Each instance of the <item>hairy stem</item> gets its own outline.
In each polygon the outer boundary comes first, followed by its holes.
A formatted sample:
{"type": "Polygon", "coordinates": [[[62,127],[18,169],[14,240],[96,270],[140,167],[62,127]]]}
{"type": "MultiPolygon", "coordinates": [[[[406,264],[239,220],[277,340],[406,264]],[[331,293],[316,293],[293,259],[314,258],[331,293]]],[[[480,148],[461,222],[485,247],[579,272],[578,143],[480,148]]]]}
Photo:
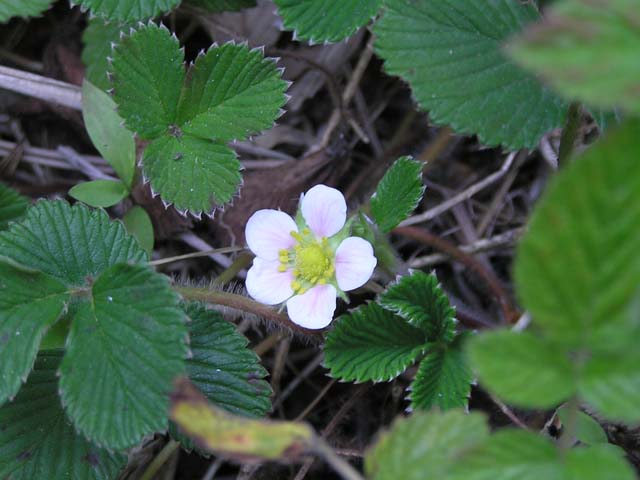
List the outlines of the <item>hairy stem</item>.
{"type": "Polygon", "coordinates": [[[269,321],[277,325],[317,339],[322,339],[322,331],[305,329],[295,324],[285,315],[266,305],[262,304],[242,295],[222,291],[199,287],[174,286],[174,289],[184,298],[188,300],[194,300],[216,305],[220,305],[232,308],[256,315],[269,321]]]}

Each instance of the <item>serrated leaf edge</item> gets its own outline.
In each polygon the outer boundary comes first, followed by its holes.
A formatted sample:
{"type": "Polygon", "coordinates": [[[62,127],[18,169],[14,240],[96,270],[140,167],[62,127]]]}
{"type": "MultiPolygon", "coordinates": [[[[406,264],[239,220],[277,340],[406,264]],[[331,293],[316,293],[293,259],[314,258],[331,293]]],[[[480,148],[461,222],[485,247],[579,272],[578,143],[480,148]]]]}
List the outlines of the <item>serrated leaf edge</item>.
{"type": "MultiPolygon", "coordinates": [[[[399,285],[404,278],[410,278],[414,272],[419,272],[426,273],[421,270],[409,269],[408,271],[408,275],[397,275],[395,279],[387,285],[385,291],[378,295],[376,301],[381,307],[399,316],[413,326],[422,330],[421,326],[410,318],[410,315],[402,308],[398,308],[389,304],[383,303],[383,298],[389,289],[399,285]]],[[[438,279],[435,269],[430,271],[427,275],[436,279],[437,281],[436,286],[446,298],[442,285],[438,279]]],[[[456,311],[456,307],[449,302],[449,306],[453,309],[454,313],[450,320],[452,321],[454,325],[458,325],[459,322],[455,316],[456,311]]]]}
{"type": "MultiPolygon", "coordinates": [[[[240,42],[232,39],[220,44],[216,41],[206,49],[201,49],[194,60],[188,63],[183,62],[186,75],[200,57],[206,55],[210,50],[222,47],[226,45],[243,46],[250,52],[260,51],[263,60],[271,62],[280,76],[280,80],[284,82],[285,88],[283,93],[285,100],[271,126],[251,135],[244,139],[250,141],[263,132],[274,128],[278,125],[277,120],[281,118],[287,111],[283,108],[290,100],[292,96],[286,93],[294,82],[284,79],[285,67],[277,67],[280,57],[264,57],[265,46],[259,46],[249,49],[247,40],[240,42]]],[[[150,178],[145,174],[143,161],[144,151],[137,158],[136,165],[140,168],[143,185],[148,185],[153,199],[159,197],[166,211],[171,207],[184,218],[191,216],[200,221],[203,214],[213,220],[216,212],[224,213],[226,209],[234,206],[235,200],[240,198],[241,190],[244,185],[244,179],[242,175],[236,190],[231,199],[223,204],[214,206],[208,211],[202,210],[180,209],[174,206],[174,202],[165,200],[160,193],[153,189],[150,178]]],[[[120,39],[131,36],[145,28],[158,28],[167,30],[175,40],[179,42],[175,32],[171,32],[162,22],[156,23],[151,19],[146,23],[139,21],[136,28],[130,27],[129,34],[120,33],[120,39]]],[[[106,74],[112,86],[106,93],[112,95],[114,91],[112,78],[113,72],[108,70],[106,74]]],[[[244,170],[237,153],[233,148],[229,147],[234,153],[236,159],[240,164],[240,171],[244,170]]],[[[123,120],[123,125],[125,128],[124,118],[120,113],[116,101],[116,112],[123,120]]],[[[232,139],[227,146],[236,144],[241,139],[232,139]]],[[[109,66],[112,66],[112,57],[108,56],[107,61],[109,66]]],[[[118,45],[111,41],[112,53],[118,45]]],[[[185,55],[184,45],[178,48],[185,55]]],[[[137,132],[131,131],[137,137],[137,132]]]]}

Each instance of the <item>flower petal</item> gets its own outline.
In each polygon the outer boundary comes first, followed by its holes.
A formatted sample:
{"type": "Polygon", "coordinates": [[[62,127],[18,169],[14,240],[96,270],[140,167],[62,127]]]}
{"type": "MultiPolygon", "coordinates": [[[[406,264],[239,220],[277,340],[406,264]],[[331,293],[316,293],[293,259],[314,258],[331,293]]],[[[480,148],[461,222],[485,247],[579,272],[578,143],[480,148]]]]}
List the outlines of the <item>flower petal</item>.
{"type": "Polygon", "coordinates": [[[319,285],[312,288],[303,294],[294,296],[287,301],[287,311],[290,318],[293,322],[305,328],[312,329],[320,329],[326,327],[332,321],[334,312],[336,307],[336,289],[331,285],[319,285]]]}
{"type": "Polygon", "coordinates": [[[345,223],[347,208],[345,199],[341,192],[335,189],[320,184],[315,186],[308,191],[304,196],[301,203],[301,212],[307,224],[313,233],[318,237],[331,237],[341,230],[345,223]]]}
{"type": "Polygon", "coordinates": [[[279,257],[279,251],[283,249],[287,249],[291,247],[295,244],[295,240],[290,234],[291,231],[298,231],[294,220],[288,215],[282,211],[269,209],[256,211],[249,219],[245,229],[245,237],[248,245],[251,250],[256,256],[269,260],[277,260],[279,257]]]}
{"type": "Polygon", "coordinates": [[[283,302],[292,296],[294,292],[291,287],[291,283],[294,278],[291,271],[280,272],[278,269],[279,261],[271,261],[256,257],[253,262],[253,266],[248,270],[245,285],[250,296],[259,302],[269,305],[275,305],[283,302]]]}
{"type": "Polygon", "coordinates": [[[336,278],[339,288],[344,291],[352,290],[365,284],[370,278],[377,263],[377,260],[374,254],[372,245],[367,241],[359,237],[348,237],[340,243],[336,251],[335,262],[336,278]]]}

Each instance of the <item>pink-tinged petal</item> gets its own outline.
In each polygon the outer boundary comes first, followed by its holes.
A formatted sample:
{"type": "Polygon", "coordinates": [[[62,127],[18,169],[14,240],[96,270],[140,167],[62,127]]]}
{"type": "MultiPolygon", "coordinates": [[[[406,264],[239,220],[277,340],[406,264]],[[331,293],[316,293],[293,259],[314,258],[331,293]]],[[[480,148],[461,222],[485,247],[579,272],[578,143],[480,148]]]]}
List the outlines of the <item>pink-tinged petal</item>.
{"type": "Polygon", "coordinates": [[[326,327],[332,321],[334,312],[336,307],[336,289],[331,285],[319,285],[312,288],[303,294],[294,296],[287,301],[287,311],[290,318],[293,322],[307,329],[320,329],[326,327]]]}
{"type": "Polygon", "coordinates": [[[371,276],[377,264],[372,245],[367,241],[359,237],[348,237],[340,243],[336,251],[335,262],[336,278],[339,288],[344,291],[353,290],[365,284],[371,276]]]}
{"type": "Polygon", "coordinates": [[[280,272],[278,269],[279,265],[279,261],[271,261],[256,257],[253,262],[253,266],[248,270],[245,284],[249,295],[257,301],[264,304],[271,305],[275,305],[283,302],[291,297],[294,293],[291,287],[291,283],[294,278],[291,271],[280,272]]]}
{"type": "Polygon", "coordinates": [[[277,260],[279,257],[279,251],[283,249],[288,249],[295,244],[295,240],[291,236],[289,232],[298,230],[294,221],[291,217],[282,211],[269,209],[263,209],[255,212],[249,219],[246,225],[245,232],[245,236],[247,244],[253,253],[258,257],[269,260],[277,260]]]}
{"type": "Polygon", "coordinates": [[[307,224],[313,233],[318,237],[331,237],[341,230],[345,223],[347,208],[345,199],[341,192],[333,188],[328,187],[324,185],[316,185],[307,192],[304,196],[301,203],[301,212],[307,224]]]}

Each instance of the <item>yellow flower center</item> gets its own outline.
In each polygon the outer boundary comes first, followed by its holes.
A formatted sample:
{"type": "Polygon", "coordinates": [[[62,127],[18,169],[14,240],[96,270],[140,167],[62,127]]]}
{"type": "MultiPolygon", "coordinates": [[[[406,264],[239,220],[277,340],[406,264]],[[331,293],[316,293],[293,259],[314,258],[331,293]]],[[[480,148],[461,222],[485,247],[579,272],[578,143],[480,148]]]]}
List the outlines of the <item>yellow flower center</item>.
{"type": "Polygon", "coordinates": [[[334,254],[329,245],[327,238],[317,239],[307,228],[300,233],[291,231],[291,235],[298,243],[290,250],[281,250],[279,254],[280,264],[279,271],[284,271],[291,269],[294,276],[291,287],[298,294],[302,294],[313,286],[325,284],[332,279],[335,271],[334,264],[334,254]]]}

